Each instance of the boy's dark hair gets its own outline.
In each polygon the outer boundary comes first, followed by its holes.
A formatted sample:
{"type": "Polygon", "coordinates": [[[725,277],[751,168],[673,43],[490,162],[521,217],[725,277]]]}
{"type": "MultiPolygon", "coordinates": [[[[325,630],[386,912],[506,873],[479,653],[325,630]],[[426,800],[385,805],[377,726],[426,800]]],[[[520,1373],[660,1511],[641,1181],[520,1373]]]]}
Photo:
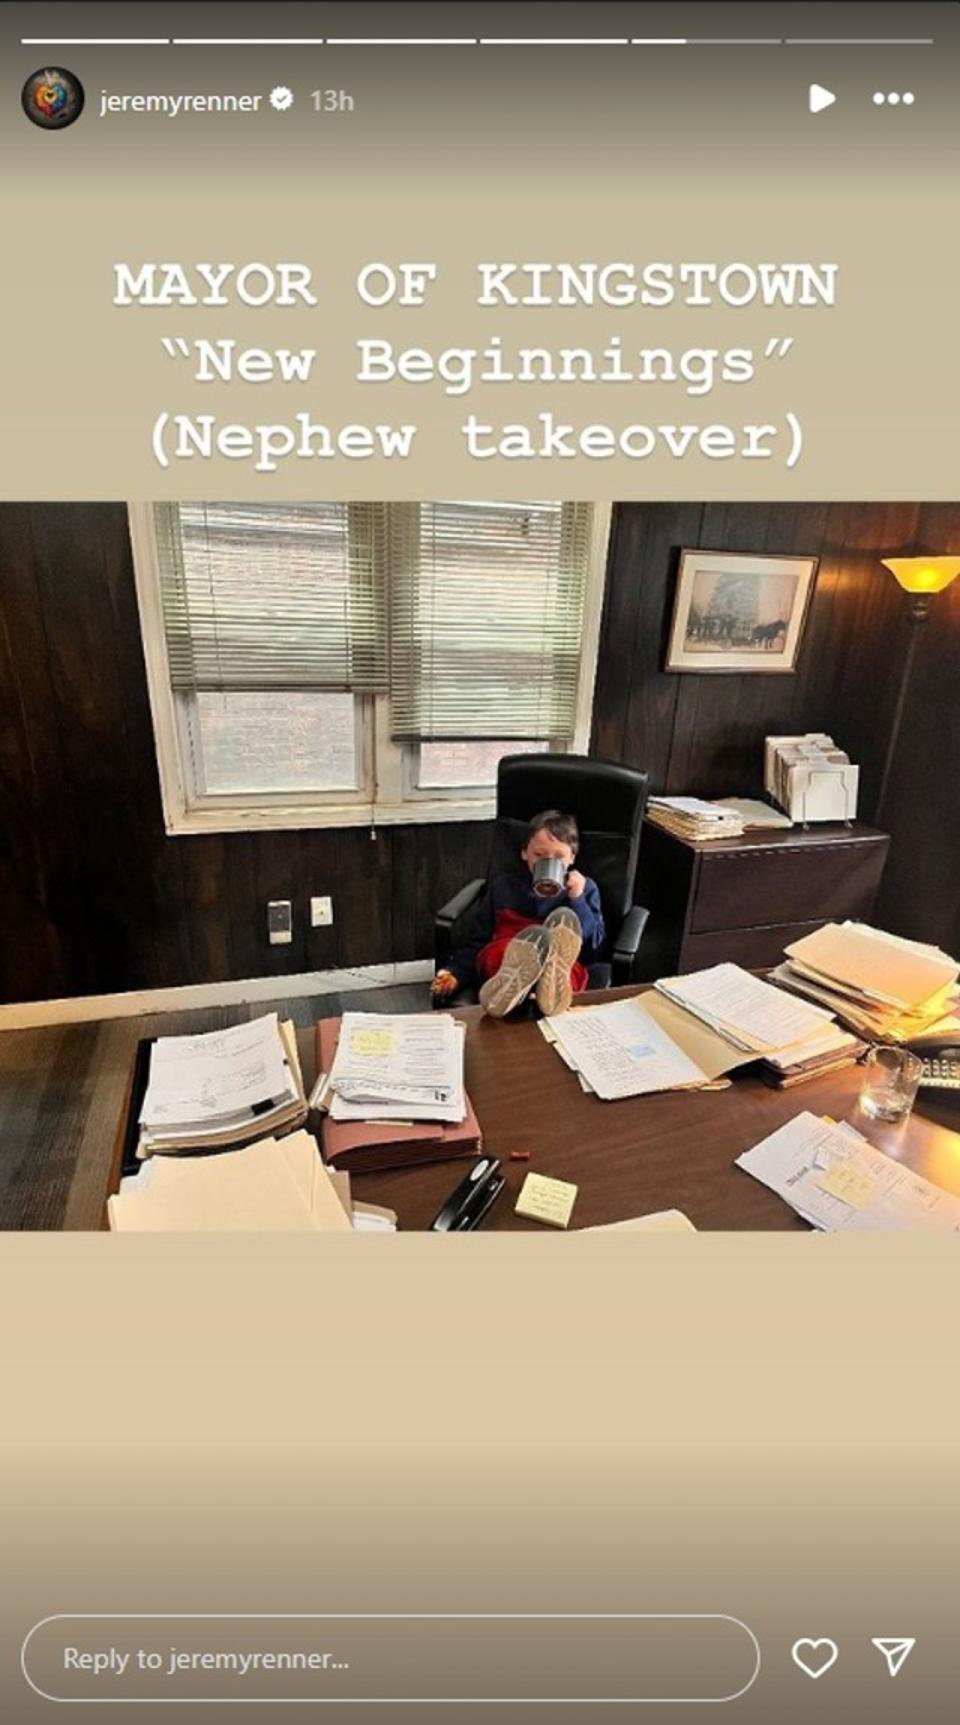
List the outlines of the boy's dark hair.
{"type": "Polygon", "coordinates": [[[554,809],[548,809],[534,816],[528,824],[525,844],[530,842],[538,832],[545,830],[558,841],[569,845],[575,854],[579,847],[579,831],[576,819],[573,815],[554,809]]]}

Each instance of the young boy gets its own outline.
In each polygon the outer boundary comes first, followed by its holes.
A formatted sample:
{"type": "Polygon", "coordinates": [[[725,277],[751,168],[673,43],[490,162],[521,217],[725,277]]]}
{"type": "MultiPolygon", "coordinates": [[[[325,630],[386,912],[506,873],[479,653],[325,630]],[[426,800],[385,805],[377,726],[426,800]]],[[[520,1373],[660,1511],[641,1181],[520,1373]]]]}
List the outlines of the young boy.
{"type": "Polygon", "coordinates": [[[438,972],[431,987],[436,1004],[449,999],[476,975],[482,980],[479,998],[486,1011],[495,1017],[510,1013],[535,987],[537,1004],[545,1015],[568,1009],[573,994],[588,987],[587,964],[599,957],[605,936],[600,897],[596,883],[574,868],[580,835],[574,816],[550,809],[533,817],[521,853],[528,875],[503,874],[492,881],[479,908],[473,937],[454,954],[446,968],[438,972]],[[533,891],[533,873],[538,860],[556,858],[566,871],[564,888],[558,897],[542,898],[533,891]]]}

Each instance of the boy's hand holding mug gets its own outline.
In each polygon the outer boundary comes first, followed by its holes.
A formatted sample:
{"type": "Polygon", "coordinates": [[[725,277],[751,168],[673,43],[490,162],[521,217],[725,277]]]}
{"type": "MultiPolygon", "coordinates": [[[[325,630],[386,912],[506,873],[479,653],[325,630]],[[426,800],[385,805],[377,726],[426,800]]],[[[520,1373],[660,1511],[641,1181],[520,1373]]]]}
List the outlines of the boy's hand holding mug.
{"type": "Polygon", "coordinates": [[[566,878],[566,890],[569,897],[576,899],[582,896],[586,885],[586,877],[576,869],[571,868],[568,872],[566,878]]]}

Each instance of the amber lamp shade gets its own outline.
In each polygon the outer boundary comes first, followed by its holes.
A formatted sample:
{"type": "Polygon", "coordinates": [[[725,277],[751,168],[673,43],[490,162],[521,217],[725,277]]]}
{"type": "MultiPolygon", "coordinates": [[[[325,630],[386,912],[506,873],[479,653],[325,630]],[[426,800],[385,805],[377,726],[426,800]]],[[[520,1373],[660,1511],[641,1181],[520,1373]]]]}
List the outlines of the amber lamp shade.
{"type": "Polygon", "coordinates": [[[887,558],[881,561],[891,571],[898,582],[914,599],[913,612],[916,617],[923,617],[928,613],[930,596],[943,590],[960,574],[960,557],[942,556],[936,557],[887,558]]]}

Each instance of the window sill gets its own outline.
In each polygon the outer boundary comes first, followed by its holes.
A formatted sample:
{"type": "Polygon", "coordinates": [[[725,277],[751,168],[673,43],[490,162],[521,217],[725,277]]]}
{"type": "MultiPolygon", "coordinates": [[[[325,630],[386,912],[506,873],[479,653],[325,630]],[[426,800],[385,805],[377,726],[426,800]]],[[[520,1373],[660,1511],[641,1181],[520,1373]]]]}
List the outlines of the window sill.
{"type": "Polygon", "coordinates": [[[420,824],[492,820],[497,812],[493,795],[481,800],[463,798],[411,800],[401,804],[282,805],[218,808],[199,807],[180,811],[167,817],[166,830],[169,836],[235,832],[284,831],[420,824]]]}

